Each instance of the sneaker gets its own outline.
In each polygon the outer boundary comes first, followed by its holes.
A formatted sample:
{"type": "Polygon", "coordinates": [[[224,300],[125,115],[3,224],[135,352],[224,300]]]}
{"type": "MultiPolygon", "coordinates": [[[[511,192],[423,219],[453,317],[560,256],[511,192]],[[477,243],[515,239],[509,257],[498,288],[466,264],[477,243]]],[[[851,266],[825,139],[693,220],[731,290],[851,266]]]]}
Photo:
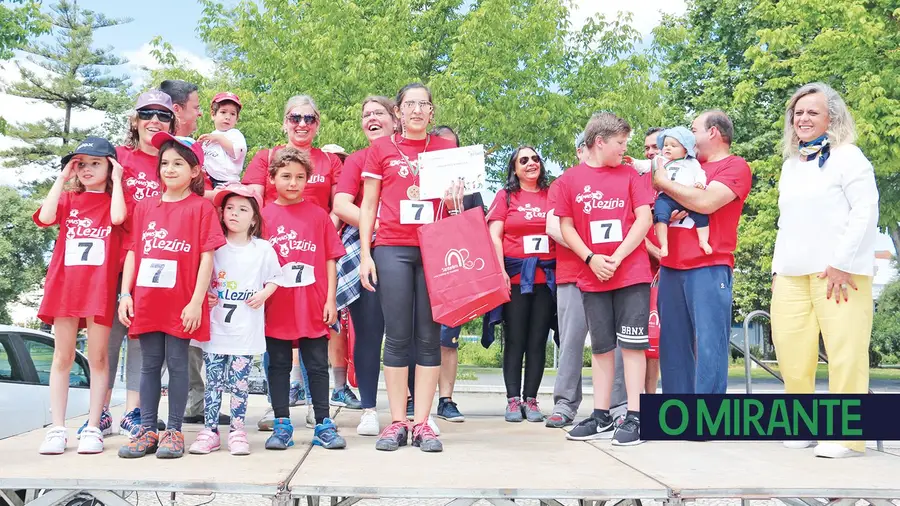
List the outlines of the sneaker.
{"type": "Polygon", "coordinates": [[[612,445],[619,446],[631,446],[643,443],[644,441],[640,439],[640,417],[629,413],[625,418],[622,424],[616,427],[612,442],[612,445]]]}
{"type": "Polygon", "coordinates": [[[290,385],[289,396],[289,405],[293,407],[306,404],[306,398],[305,391],[300,381],[292,381],[290,385]]]}
{"type": "Polygon", "coordinates": [[[220,413],[218,419],[218,425],[230,426],[231,422],[231,418],[230,415],[220,413]]]}
{"type": "Polygon", "coordinates": [[[249,455],[250,451],[250,447],[247,433],[243,430],[235,430],[230,432],[228,439],[228,445],[231,455],[249,455]]]}
{"type": "Polygon", "coordinates": [[[257,426],[259,431],[273,431],[274,425],[274,410],[270,407],[264,414],[262,418],[258,421],[257,426]]]}
{"type": "Polygon", "coordinates": [[[343,407],[355,410],[362,409],[361,402],[350,388],[348,385],[344,385],[343,389],[333,391],[329,404],[333,406],[343,407]]]}
{"type": "Polygon", "coordinates": [[[536,398],[527,398],[523,406],[524,411],[526,419],[530,422],[544,422],[544,416],[541,411],[536,398]]]}
{"type": "Polygon", "coordinates": [[[364,436],[377,436],[380,432],[380,427],[378,417],[376,410],[367,408],[368,409],[363,410],[357,430],[357,434],[364,436]]]}
{"type": "Polygon", "coordinates": [[[173,429],[169,429],[162,433],[159,442],[156,457],[160,459],[174,459],[183,457],[184,453],[184,436],[182,432],[173,429]]]}
{"type": "Polygon", "coordinates": [[[276,450],[284,450],[294,445],[293,436],[293,427],[289,418],[276,418],[274,422],[273,433],[267,440],[265,444],[265,449],[276,450]]]}
{"type": "Polygon", "coordinates": [[[330,418],[326,418],[322,423],[315,426],[314,436],[311,444],[321,446],[326,449],[341,449],[346,447],[346,442],[343,437],[339,435],[335,426],[330,418]]]}
{"type": "Polygon", "coordinates": [[[401,446],[406,446],[408,438],[408,428],[406,422],[393,422],[382,431],[375,445],[377,450],[388,451],[395,451],[401,446]]]}
{"type": "Polygon", "coordinates": [[[40,454],[49,455],[56,455],[64,453],[67,443],[67,429],[62,426],[59,426],[48,429],[45,435],[45,438],[40,447],[39,452],[40,454]]]}
{"type": "Polygon", "coordinates": [[[121,458],[141,458],[148,454],[152,454],[156,452],[158,448],[159,438],[158,433],[154,431],[150,431],[142,426],[136,437],[127,444],[120,447],[117,454],[121,458]]]}
{"type": "MultiPolygon", "coordinates": [[[[107,436],[112,434],[112,417],[107,406],[104,407],[101,413],[99,428],[102,436],[107,436]]],[[[82,431],[88,426],[88,420],[86,420],[82,426],[78,430],[76,436],[77,440],[81,438],[82,431]]]]}
{"type": "Polygon", "coordinates": [[[508,422],[520,422],[524,420],[523,411],[523,405],[521,401],[518,397],[508,398],[508,404],[505,413],[505,420],[508,422]]]}
{"type": "Polygon", "coordinates": [[[608,439],[614,436],[614,421],[611,416],[607,415],[600,420],[591,416],[581,421],[567,433],[566,438],[570,440],[581,441],[600,439],[608,439]]]}
{"type": "Polygon", "coordinates": [[[189,453],[194,454],[207,454],[220,449],[220,437],[218,433],[208,428],[205,428],[199,432],[195,440],[189,448],[189,453]]]}
{"type": "Polygon", "coordinates": [[[864,455],[864,452],[857,451],[846,447],[837,443],[829,442],[825,442],[818,444],[814,450],[814,455],[818,457],[837,459],[852,457],[860,457],[864,455]]]}
{"type": "Polygon", "coordinates": [[[78,451],[79,454],[98,454],[102,452],[104,448],[103,432],[99,429],[94,427],[87,427],[82,432],[82,436],[79,440],[78,451]]]}
{"type": "Polygon", "coordinates": [[[316,422],[315,418],[314,407],[310,404],[308,407],[306,416],[305,421],[305,426],[311,429],[316,426],[316,422]]]}
{"type": "Polygon", "coordinates": [[[431,415],[430,414],[427,420],[427,423],[436,436],[440,436],[441,432],[438,426],[431,415]]]}
{"type": "Polygon", "coordinates": [[[573,424],[573,418],[564,413],[558,412],[553,412],[546,420],[545,426],[549,428],[562,428],[573,424]]]}
{"type": "Polygon", "coordinates": [[[462,422],[466,419],[459,410],[456,403],[450,399],[446,399],[442,400],[439,400],[436,417],[452,422],[462,422]]]}
{"type": "Polygon", "coordinates": [[[139,407],[137,407],[125,414],[120,421],[119,429],[118,433],[133,439],[141,432],[141,412],[139,407]]]}
{"type": "MultiPolygon", "coordinates": [[[[162,432],[166,430],[166,424],[163,420],[158,418],[157,421],[157,431],[161,433],[162,432]]],[[[203,423],[202,421],[199,423],[203,423]]]]}
{"type": "Polygon", "coordinates": [[[437,437],[432,428],[430,423],[422,423],[413,427],[413,432],[412,445],[420,448],[421,451],[426,452],[440,452],[443,450],[441,441],[437,437]]]}
{"type": "Polygon", "coordinates": [[[409,421],[413,421],[415,417],[414,410],[414,405],[413,398],[408,396],[407,401],[406,412],[407,420],[409,421]]]}
{"type": "Polygon", "coordinates": [[[791,441],[784,441],[783,444],[784,447],[790,449],[804,449],[810,447],[814,445],[814,441],[793,440],[791,441]]]}
{"type": "Polygon", "coordinates": [[[183,417],[183,424],[201,424],[205,423],[205,416],[201,414],[202,415],[195,415],[187,416],[183,417]]]}

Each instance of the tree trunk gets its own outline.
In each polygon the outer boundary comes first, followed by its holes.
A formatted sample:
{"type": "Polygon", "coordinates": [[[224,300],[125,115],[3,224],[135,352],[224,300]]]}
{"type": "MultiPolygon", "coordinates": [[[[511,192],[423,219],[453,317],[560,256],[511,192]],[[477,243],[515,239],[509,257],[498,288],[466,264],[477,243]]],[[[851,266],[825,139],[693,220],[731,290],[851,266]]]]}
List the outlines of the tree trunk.
{"type": "Polygon", "coordinates": [[[69,140],[70,129],[72,106],[69,102],[66,104],[63,134],[62,142],[63,140],[63,145],[67,145],[69,140]]]}
{"type": "Polygon", "coordinates": [[[895,249],[894,253],[895,257],[900,257],[900,225],[896,224],[896,223],[888,227],[888,231],[895,249]]]}

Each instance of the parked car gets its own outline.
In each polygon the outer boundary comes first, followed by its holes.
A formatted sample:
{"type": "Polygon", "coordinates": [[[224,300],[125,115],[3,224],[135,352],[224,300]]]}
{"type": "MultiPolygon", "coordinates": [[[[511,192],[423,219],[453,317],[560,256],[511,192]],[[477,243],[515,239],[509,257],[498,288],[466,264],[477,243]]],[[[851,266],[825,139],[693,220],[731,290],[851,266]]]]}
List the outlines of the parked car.
{"type": "MultiPolygon", "coordinates": [[[[51,422],[49,390],[49,379],[55,343],[54,336],[40,331],[4,325],[0,325],[0,439],[48,426],[51,422]]],[[[85,415],[89,410],[90,372],[86,356],[76,350],[76,356],[70,375],[70,385],[66,416],[71,417],[85,415]]]]}

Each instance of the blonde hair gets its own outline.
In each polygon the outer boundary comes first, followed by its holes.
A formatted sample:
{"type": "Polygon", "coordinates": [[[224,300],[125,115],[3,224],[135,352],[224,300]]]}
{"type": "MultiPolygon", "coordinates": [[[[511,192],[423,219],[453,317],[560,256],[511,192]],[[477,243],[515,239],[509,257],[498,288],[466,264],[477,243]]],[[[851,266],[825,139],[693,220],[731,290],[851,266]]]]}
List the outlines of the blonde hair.
{"type": "Polygon", "coordinates": [[[631,128],[627,121],[610,112],[594,113],[584,129],[586,147],[590,148],[594,146],[598,137],[606,141],[612,137],[618,135],[627,135],[631,133],[631,128]]]}
{"type": "Polygon", "coordinates": [[[286,118],[292,109],[299,106],[308,105],[312,108],[317,119],[320,119],[320,112],[312,97],[308,95],[294,95],[286,102],[284,110],[284,117],[286,118]]]}
{"type": "Polygon", "coordinates": [[[804,85],[796,91],[788,102],[785,114],[784,132],[782,142],[783,158],[790,158],[799,155],[799,140],[793,126],[795,105],[800,99],[811,94],[820,93],[824,95],[826,99],[829,124],[826,132],[831,146],[854,143],[857,138],[855,122],[846,104],[838,93],[828,85],[820,82],[815,82],[804,85]]]}

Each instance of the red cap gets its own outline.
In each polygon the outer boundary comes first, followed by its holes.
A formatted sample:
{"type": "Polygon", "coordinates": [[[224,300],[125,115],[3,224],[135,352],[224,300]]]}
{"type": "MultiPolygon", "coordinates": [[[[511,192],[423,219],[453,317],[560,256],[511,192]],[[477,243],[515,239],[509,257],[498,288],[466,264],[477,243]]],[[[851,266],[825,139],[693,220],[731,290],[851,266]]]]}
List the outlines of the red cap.
{"type": "Polygon", "coordinates": [[[151,143],[155,148],[160,149],[165,142],[172,140],[184,146],[189,148],[198,158],[201,169],[205,163],[204,152],[201,144],[188,137],[177,137],[172,135],[167,132],[158,132],[151,138],[151,143]]]}
{"type": "Polygon", "coordinates": [[[237,105],[239,109],[242,108],[242,104],[239,98],[236,94],[229,92],[220,92],[213,97],[212,103],[218,103],[224,101],[229,101],[233,102],[237,105]]]}
{"type": "Polygon", "coordinates": [[[232,183],[222,188],[220,188],[213,201],[215,207],[221,207],[225,199],[232,194],[255,199],[260,210],[262,209],[263,205],[261,197],[254,191],[248,187],[238,183],[232,183]]]}

